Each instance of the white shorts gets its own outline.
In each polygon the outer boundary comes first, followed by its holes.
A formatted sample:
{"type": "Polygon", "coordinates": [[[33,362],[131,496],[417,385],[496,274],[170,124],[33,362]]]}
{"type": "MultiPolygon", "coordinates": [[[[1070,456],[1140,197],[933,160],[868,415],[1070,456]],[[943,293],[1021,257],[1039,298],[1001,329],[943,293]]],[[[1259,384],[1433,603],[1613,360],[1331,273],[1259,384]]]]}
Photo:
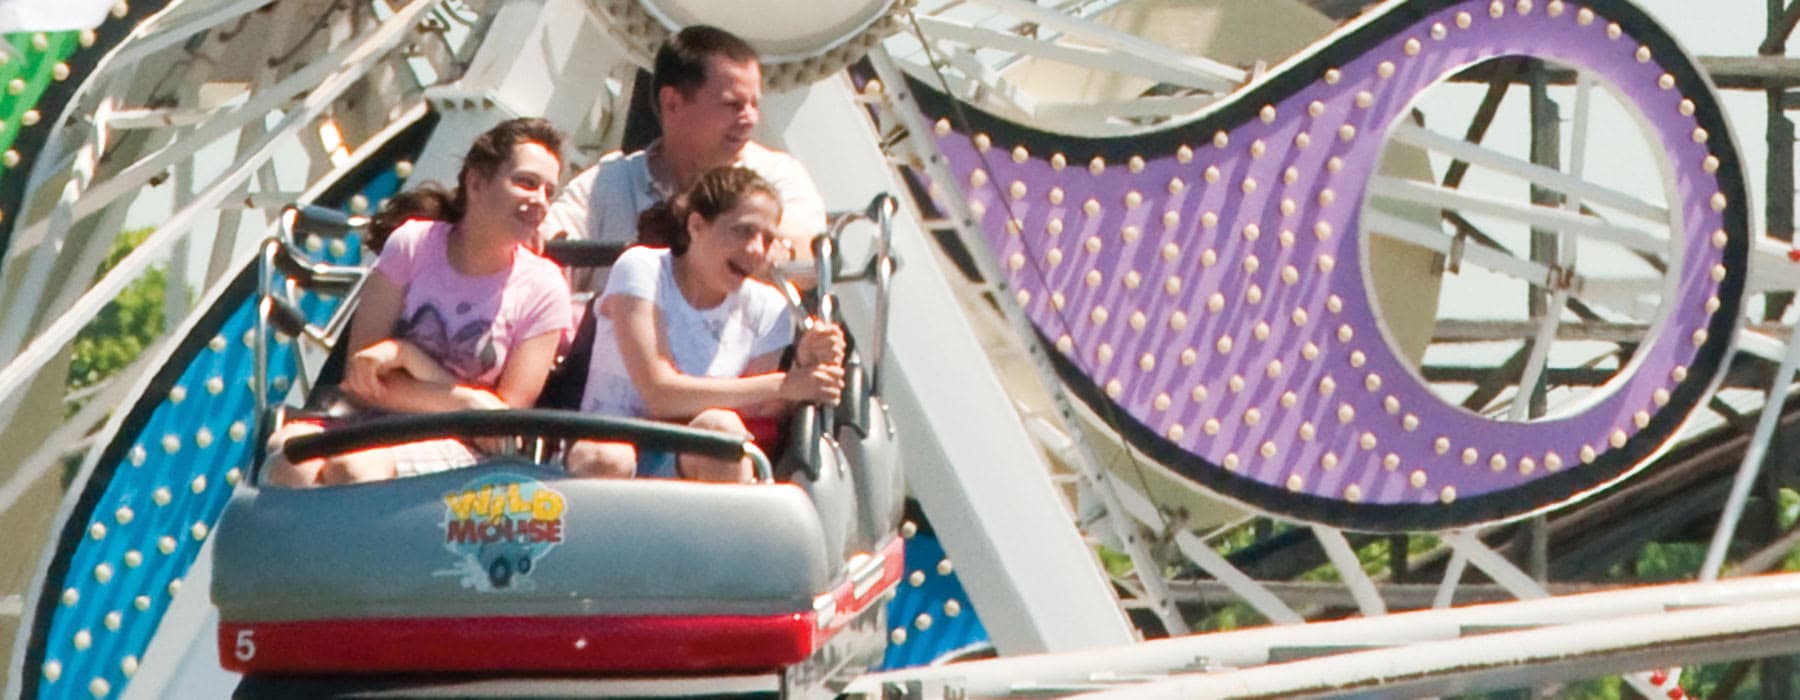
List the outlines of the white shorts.
{"type": "Polygon", "coordinates": [[[446,438],[397,444],[388,448],[393,459],[397,477],[419,476],[472,466],[479,460],[476,453],[460,440],[446,438]]]}

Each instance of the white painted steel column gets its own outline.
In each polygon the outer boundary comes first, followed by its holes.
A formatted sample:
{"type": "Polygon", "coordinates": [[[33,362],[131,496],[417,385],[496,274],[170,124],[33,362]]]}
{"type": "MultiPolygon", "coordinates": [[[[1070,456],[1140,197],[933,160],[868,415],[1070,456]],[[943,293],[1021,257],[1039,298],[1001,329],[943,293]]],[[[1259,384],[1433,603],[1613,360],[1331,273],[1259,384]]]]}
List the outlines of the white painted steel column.
{"type": "MultiPolygon", "coordinates": [[[[903,206],[895,221],[893,246],[901,267],[895,275],[883,385],[899,431],[908,486],[923,505],[998,650],[1007,655],[1129,644],[1135,637],[1096,558],[1074,526],[1072,516],[1049,475],[1049,466],[1026,430],[956,300],[936,253],[912,206],[903,206]]],[[[786,137],[781,145],[805,162],[831,210],[856,209],[881,190],[903,196],[906,189],[877,145],[880,140],[847,81],[840,77],[822,81],[803,93],[765,96],[765,127],[786,137]]],[[[843,311],[859,337],[869,337],[873,303],[867,285],[840,286],[843,311]]]]}
{"type": "MultiPolygon", "coordinates": [[[[971,209],[954,183],[960,179],[948,170],[947,161],[926,135],[933,132],[914,101],[900,67],[880,48],[867,57],[887,86],[885,98],[896,121],[916,140],[903,141],[919,169],[945,192],[939,203],[947,209],[954,226],[979,274],[992,285],[995,303],[1010,328],[1020,339],[1033,338],[1036,332],[1020,307],[1010,301],[1004,277],[971,209]]],[[[1146,539],[1128,513],[1117,488],[1122,480],[1105,468],[1092,447],[1076,441],[1072,455],[1082,493],[1098,498],[1104,509],[1098,525],[1109,529],[1133,565],[1133,572],[1142,588],[1142,597],[1170,635],[1182,635],[1190,631],[1168,589],[1162,563],[1151,553],[1146,539]]],[[[1027,362],[1065,425],[1073,429],[1081,419],[1040,345],[1028,342],[1023,345],[1027,362]]],[[[1167,526],[1161,523],[1149,529],[1158,534],[1167,526]]]]}
{"type": "Polygon", "coordinates": [[[419,158],[409,182],[435,181],[452,186],[468,147],[478,135],[504,119],[521,116],[544,117],[569,132],[589,118],[590,112],[607,88],[604,82],[609,70],[625,61],[627,54],[612,35],[599,25],[582,0],[514,0],[499,6],[466,73],[453,84],[428,89],[426,95],[439,112],[439,122],[419,158]]]}

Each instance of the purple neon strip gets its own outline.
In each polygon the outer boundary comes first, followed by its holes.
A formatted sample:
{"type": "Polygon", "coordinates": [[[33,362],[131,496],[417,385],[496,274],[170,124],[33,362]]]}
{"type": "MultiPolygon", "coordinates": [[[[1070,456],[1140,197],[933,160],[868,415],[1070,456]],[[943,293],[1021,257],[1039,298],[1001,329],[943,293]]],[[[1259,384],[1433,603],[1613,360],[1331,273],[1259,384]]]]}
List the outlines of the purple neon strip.
{"type": "Polygon", "coordinates": [[[1173,153],[1145,154],[1141,173],[1115,161],[1094,177],[1087,162],[1071,162],[1058,172],[1043,153],[1015,162],[1008,144],[996,144],[980,159],[966,134],[943,134],[938,140],[970,200],[984,209],[983,227],[1013,287],[1030,293],[1025,312],[1048,338],[1070,337],[1072,360],[1116,401],[1128,414],[1163,434],[1180,425],[1174,444],[1258,482],[1340,501],[1353,483],[1366,504],[1437,502],[1449,485],[1460,498],[1501,491],[1547,476],[1546,455],[1554,452],[1566,469],[1578,467],[1583,445],[1603,454],[1614,431],[1635,435],[1634,413],[1657,413],[1653,392],[1675,389],[1671,371],[1694,362],[1698,349],[1690,335],[1710,322],[1704,303],[1719,289],[1710,272],[1723,258],[1711,239],[1724,220],[1708,203],[1721,185],[1700,167],[1709,150],[1691,137],[1696,121],[1679,113],[1680,90],[1660,88],[1661,67],[1634,59],[1639,45],[1628,36],[1610,40],[1604,16],[1582,27],[1575,2],[1554,19],[1541,7],[1521,17],[1510,2],[1497,20],[1484,0],[1447,7],[1345,64],[1335,86],[1320,80],[1276,104],[1273,123],[1254,119],[1233,129],[1224,148],[1198,140],[1187,163],[1173,153]],[[1678,291],[1666,300],[1660,333],[1595,403],[1572,415],[1522,423],[1492,421],[1445,404],[1388,348],[1363,279],[1357,212],[1387,129],[1423,90],[1461,67],[1499,56],[1522,54],[1572,64],[1606,82],[1651,119],[1645,121],[1669,159],[1684,220],[1678,291]],[[986,166],[988,183],[972,188],[970,174],[986,166]],[[1015,236],[1006,227],[1007,207],[1021,221],[1015,236]],[[1317,389],[1326,376],[1337,383],[1329,398],[1317,389]],[[1312,361],[1300,353],[1309,341],[1322,350],[1312,361]],[[1416,469],[1427,475],[1423,489],[1408,482],[1416,469]],[[1322,207],[1317,195],[1330,187],[1336,201],[1322,207]],[[1226,298],[1216,313],[1206,305],[1215,292],[1226,298]],[[1407,432],[1401,422],[1412,413],[1422,427],[1407,432]],[[1374,96],[1367,108],[1355,105],[1362,89],[1374,96]],[[1440,435],[1452,442],[1444,455],[1433,448],[1440,435]],[[1315,99],[1325,107],[1318,119],[1306,114],[1315,99]],[[1082,211],[1090,198],[1102,207],[1095,217],[1082,211]],[[1290,285],[1281,274],[1291,264],[1300,274],[1290,285]],[[1170,327],[1175,312],[1187,315],[1185,328],[1170,327]],[[1521,457],[1534,459],[1535,471],[1521,474],[1521,457]],[[1388,79],[1376,75],[1383,61],[1395,66],[1388,79]],[[1400,458],[1397,470],[1381,466],[1389,453],[1400,458]],[[1104,278],[1092,288],[1084,280],[1091,269],[1104,278]],[[1479,458],[1471,467],[1460,456],[1471,447],[1479,458]],[[1134,290],[1123,283],[1131,271],[1142,279],[1134,290]],[[1456,27],[1460,12],[1471,15],[1471,28],[1456,27]],[[1323,241],[1313,231],[1320,221],[1331,227],[1323,241]],[[1431,39],[1433,24],[1445,26],[1445,39],[1431,39]],[[1379,391],[1365,389],[1370,374],[1380,377],[1379,391]],[[1418,56],[1406,55],[1409,38],[1420,43],[1418,56]],[[1312,140],[1304,150],[1294,140],[1303,130],[1312,140]],[[1338,459],[1333,470],[1320,466],[1328,452],[1338,459]],[[1391,395],[1401,406],[1394,414],[1382,405],[1391,395]],[[1205,401],[1191,400],[1196,384],[1205,387],[1205,401]],[[1342,141],[1337,130],[1348,123],[1356,132],[1342,141]],[[1064,225],[1059,236],[1047,233],[1053,218],[1064,225]],[[1064,190],[1059,205],[1048,198],[1053,186],[1064,190]],[[1263,294],[1259,304],[1245,298],[1253,286],[1263,294]],[[1180,215],[1173,228],[1163,223],[1168,210],[1180,215]],[[1174,295],[1164,288],[1171,276],[1181,281],[1174,295]],[[1132,326],[1134,312],[1145,314],[1142,331],[1132,326]],[[1504,469],[1489,467],[1495,454],[1505,456],[1504,469]],[[1299,175],[1292,184],[1282,182],[1290,165],[1299,175]],[[1264,153],[1253,159],[1249,148],[1260,139],[1264,153]],[[1303,441],[1299,431],[1308,422],[1315,437],[1303,441]],[[1096,307],[1107,311],[1103,323],[1091,322],[1096,307]],[[1025,184],[1023,197],[1011,196],[1014,181],[1025,184]],[[1061,319],[1052,305],[1053,293],[1062,296],[1061,319]],[[1328,172],[1327,161],[1341,158],[1341,171],[1328,172]],[[1327,307],[1334,294],[1343,303],[1336,313],[1327,307]],[[1230,352],[1217,351],[1220,337],[1229,338],[1230,352]],[[1253,241],[1243,233],[1252,224],[1261,231],[1253,241]],[[1303,326],[1292,322],[1296,308],[1306,314],[1303,326]],[[1181,360],[1190,348],[1198,358],[1191,366],[1181,360]],[[1218,420],[1218,434],[1207,434],[1207,420],[1218,420]],[[1251,272],[1243,264],[1253,254],[1260,264],[1251,272]],[[1132,191],[1142,199],[1136,208],[1125,203],[1132,191]],[[1292,199],[1293,214],[1282,214],[1282,200],[1292,199]],[[1267,323],[1267,339],[1256,337],[1258,323],[1267,323]],[[1218,169],[1217,184],[1205,179],[1209,167],[1218,169]],[[1365,433],[1377,442],[1375,449],[1362,448],[1365,433]],[[1260,453],[1265,442],[1277,449],[1271,458],[1260,453]],[[1207,212],[1217,215],[1216,226],[1202,224],[1207,212]]]}

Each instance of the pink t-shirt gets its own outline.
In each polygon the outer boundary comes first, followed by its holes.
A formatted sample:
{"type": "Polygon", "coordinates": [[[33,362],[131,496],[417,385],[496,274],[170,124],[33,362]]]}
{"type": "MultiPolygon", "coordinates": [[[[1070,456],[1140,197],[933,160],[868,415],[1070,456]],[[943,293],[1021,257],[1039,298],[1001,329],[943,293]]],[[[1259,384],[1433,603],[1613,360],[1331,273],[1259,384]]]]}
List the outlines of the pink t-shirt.
{"type": "Polygon", "coordinates": [[[414,220],[395,228],[373,268],[405,290],[405,303],[391,337],[410,341],[467,385],[494,388],[509,355],[524,341],[556,331],[566,343],[571,327],[570,292],[558,265],[520,247],[510,268],[487,276],[467,276],[456,271],[449,263],[446,247],[453,227],[447,222],[414,220]]]}

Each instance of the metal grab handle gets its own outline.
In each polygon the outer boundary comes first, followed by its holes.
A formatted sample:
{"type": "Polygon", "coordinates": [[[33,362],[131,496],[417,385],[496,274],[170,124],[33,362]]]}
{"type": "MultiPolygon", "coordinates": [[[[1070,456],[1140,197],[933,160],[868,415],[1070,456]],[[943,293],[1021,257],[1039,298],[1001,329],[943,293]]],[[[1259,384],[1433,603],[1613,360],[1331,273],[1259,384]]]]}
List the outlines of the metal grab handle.
{"type": "Polygon", "coordinates": [[[276,253],[270,261],[279,271],[299,282],[303,287],[331,294],[345,294],[350,292],[363,280],[366,271],[364,267],[315,262],[304,258],[296,252],[293,243],[284,243],[276,246],[276,253]]]}
{"type": "Polygon", "coordinates": [[[790,315],[793,321],[795,334],[799,335],[810,330],[814,324],[811,314],[798,287],[778,269],[771,269],[771,274],[773,285],[782,294],[790,309],[790,315]]]}
{"type": "MultiPolygon", "coordinates": [[[[275,266],[275,255],[284,245],[283,239],[270,236],[262,242],[258,250],[257,291],[253,343],[253,391],[255,415],[259,417],[266,415],[269,404],[268,387],[269,365],[269,331],[272,313],[273,277],[275,266]]],[[[254,444],[259,444],[264,436],[259,434],[254,444]]],[[[258,420],[258,426],[265,422],[258,420]]]]}
{"type": "Polygon", "coordinates": [[[367,225],[369,218],[365,216],[352,215],[337,209],[308,204],[291,204],[284,207],[280,215],[280,220],[287,238],[292,243],[300,243],[299,236],[313,235],[328,239],[342,239],[367,225]]]}
{"type": "MultiPolygon", "coordinates": [[[[813,241],[813,250],[816,267],[817,282],[816,291],[818,308],[815,323],[831,324],[835,310],[835,300],[831,292],[833,267],[831,259],[835,251],[833,237],[829,234],[816,236],[813,241]]],[[[834,436],[835,409],[831,406],[821,405],[818,412],[819,435],[826,436],[834,436]]]]}
{"type": "MultiPolygon", "coordinates": [[[[879,260],[888,256],[891,243],[891,219],[898,206],[898,200],[888,193],[883,192],[875,195],[863,210],[843,212],[837,214],[826,234],[835,241],[841,240],[841,234],[849,225],[858,221],[867,221],[878,224],[882,233],[876,238],[877,250],[861,268],[854,271],[846,271],[839,269],[836,276],[839,281],[861,281],[871,279],[876,275],[879,260]]],[[[833,261],[841,268],[841,261],[833,261]]]]}
{"type": "Polygon", "coordinates": [[[838,272],[836,282],[873,280],[876,290],[874,326],[866,366],[869,376],[870,394],[878,396],[881,392],[881,378],[891,300],[891,281],[897,265],[892,253],[893,219],[898,210],[899,201],[890,194],[883,192],[874,196],[862,211],[846,214],[837,218],[827,234],[835,243],[845,228],[851,223],[861,220],[875,222],[879,229],[875,251],[863,268],[852,273],[838,272]]]}
{"type": "MultiPolygon", "coordinates": [[[[253,386],[255,416],[265,416],[272,402],[269,394],[270,332],[277,325],[290,335],[310,338],[322,344],[334,331],[317,329],[308,324],[290,300],[277,296],[275,275],[279,273],[300,281],[304,286],[354,296],[366,278],[365,271],[355,267],[313,262],[300,252],[304,249],[303,236],[312,236],[340,240],[367,225],[368,217],[350,215],[339,210],[308,204],[288,204],[279,214],[276,233],[263,238],[257,250],[257,288],[253,344],[253,386]]],[[[259,445],[268,422],[259,420],[256,441],[259,445]]]]}
{"type": "MultiPolygon", "coordinates": [[[[814,328],[817,323],[797,286],[778,268],[771,268],[771,275],[774,286],[783,296],[789,306],[794,325],[794,333],[797,339],[814,328]]],[[[812,416],[797,421],[791,425],[802,425],[810,427],[816,434],[811,436],[806,455],[802,460],[810,478],[816,478],[819,461],[821,457],[818,436],[829,435],[829,409],[806,402],[799,407],[802,417],[807,412],[812,412],[812,416]]],[[[820,234],[815,241],[822,240],[826,238],[826,234],[820,234]]],[[[823,282],[829,283],[828,275],[823,282]]],[[[826,267],[822,262],[819,267],[826,267]]]]}
{"type": "Polygon", "coordinates": [[[884,192],[876,196],[869,205],[869,215],[878,222],[880,230],[876,252],[871,264],[874,268],[876,294],[873,330],[866,367],[869,377],[869,395],[880,396],[891,295],[891,281],[895,269],[891,248],[893,228],[893,215],[897,212],[898,200],[884,192]]]}
{"type": "MultiPolygon", "coordinates": [[[[894,268],[891,252],[892,219],[899,202],[890,194],[883,192],[874,196],[863,210],[836,216],[827,231],[812,238],[817,308],[810,312],[800,291],[779,266],[772,268],[771,273],[775,286],[785,297],[794,318],[796,336],[810,331],[820,323],[833,323],[837,303],[832,288],[836,281],[874,279],[877,293],[873,359],[864,366],[869,373],[870,395],[879,395],[879,371],[883,356],[889,307],[890,283],[894,268]],[[839,238],[848,225],[859,220],[872,221],[879,226],[880,232],[872,259],[862,270],[849,274],[839,274],[840,261],[836,259],[839,238]]],[[[837,414],[835,407],[817,406],[814,424],[819,436],[834,437],[837,414]]],[[[809,447],[808,462],[817,465],[821,457],[817,440],[809,447]]],[[[861,412],[852,412],[850,416],[859,417],[861,412]]]]}

